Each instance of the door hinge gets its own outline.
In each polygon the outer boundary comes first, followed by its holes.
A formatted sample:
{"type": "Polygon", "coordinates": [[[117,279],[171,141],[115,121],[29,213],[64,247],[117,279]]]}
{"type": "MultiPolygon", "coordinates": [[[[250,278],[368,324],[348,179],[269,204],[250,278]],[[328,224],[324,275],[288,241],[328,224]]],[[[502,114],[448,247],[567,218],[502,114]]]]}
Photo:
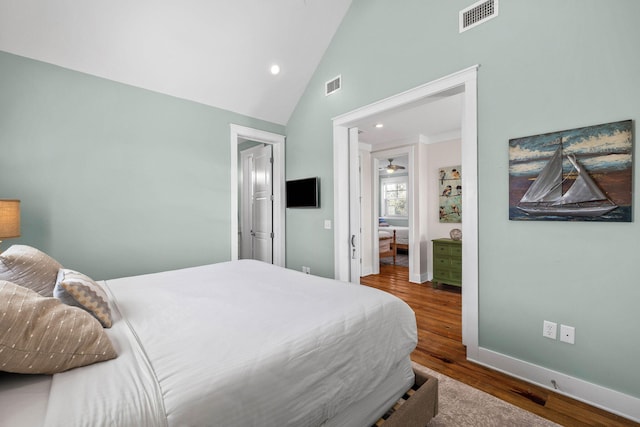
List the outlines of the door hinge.
{"type": "Polygon", "coordinates": [[[270,238],[273,239],[274,239],[274,234],[272,231],[270,234],[270,238]]]}

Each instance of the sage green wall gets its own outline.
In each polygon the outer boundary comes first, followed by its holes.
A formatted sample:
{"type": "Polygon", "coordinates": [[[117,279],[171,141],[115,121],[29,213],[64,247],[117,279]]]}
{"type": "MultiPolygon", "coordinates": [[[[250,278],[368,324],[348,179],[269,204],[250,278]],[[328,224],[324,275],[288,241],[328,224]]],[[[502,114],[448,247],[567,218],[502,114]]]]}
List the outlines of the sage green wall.
{"type": "MultiPolygon", "coordinates": [[[[640,226],[636,223],[509,222],[508,217],[508,140],[512,138],[628,119],[637,120],[640,109],[640,58],[638,54],[640,2],[633,0],[517,0],[501,1],[499,17],[459,35],[457,12],[474,1],[402,0],[354,0],[350,9],[287,126],[288,175],[299,175],[306,171],[323,176],[323,212],[288,216],[288,260],[298,265],[314,263],[322,273],[333,274],[333,243],[318,223],[320,216],[332,216],[332,117],[479,63],[478,80],[480,307],[479,339],[482,347],[577,377],[640,398],[640,341],[638,337],[640,289],[638,282],[640,266],[637,244],[640,239],[640,226]],[[541,337],[543,319],[576,327],[575,346],[541,337]],[[343,89],[330,97],[323,96],[323,83],[341,73],[343,89]]],[[[633,187],[639,188],[636,173],[633,187]]]]}
{"type": "Polygon", "coordinates": [[[222,261],[230,258],[230,122],[283,134],[284,127],[252,119],[226,111],[136,88],[13,55],[0,52],[0,198],[17,198],[22,200],[22,238],[3,241],[3,249],[18,243],[33,245],[49,253],[66,266],[77,269],[97,279],[110,278],[222,261]]]}

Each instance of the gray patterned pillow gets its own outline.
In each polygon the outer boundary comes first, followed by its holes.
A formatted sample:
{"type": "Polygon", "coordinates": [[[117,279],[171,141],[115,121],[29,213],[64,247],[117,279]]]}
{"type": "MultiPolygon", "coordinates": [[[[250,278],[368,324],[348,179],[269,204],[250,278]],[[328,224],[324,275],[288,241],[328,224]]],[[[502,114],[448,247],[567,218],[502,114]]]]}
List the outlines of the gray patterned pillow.
{"type": "Polygon", "coordinates": [[[55,285],[58,271],[62,266],[55,260],[46,254],[33,247],[22,245],[13,245],[0,255],[0,280],[5,280],[33,290],[44,296],[51,297],[53,289],[55,285]]]}
{"type": "Polygon", "coordinates": [[[69,269],[61,268],[58,273],[57,280],[53,292],[53,296],[59,299],[65,304],[82,308],[91,314],[99,320],[103,327],[110,328],[112,325],[112,318],[107,295],[101,286],[86,275],[69,269]]]}
{"type": "Polygon", "coordinates": [[[28,374],[52,374],[118,357],[109,339],[98,321],[84,310],[66,305],[54,298],[46,298],[28,289],[6,281],[0,281],[0,347],[0,371],[28,374]]]}

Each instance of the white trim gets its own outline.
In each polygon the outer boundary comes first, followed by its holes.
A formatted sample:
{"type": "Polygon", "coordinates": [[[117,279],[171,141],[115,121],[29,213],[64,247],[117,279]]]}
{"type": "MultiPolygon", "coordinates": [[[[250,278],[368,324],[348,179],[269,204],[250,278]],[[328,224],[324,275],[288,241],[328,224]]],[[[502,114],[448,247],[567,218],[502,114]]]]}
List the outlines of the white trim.
{"type": "Polygon", "coordinates": [[[273,264],[284,267],[286,258],[285,245],[286,240],[285,231],[285,205],[284,201],[285,189],[285,136],[265,131],[233,124],[230,124],[230,148],[231,182],[231,260],[238,260],[238,254],[238,144],[245,140],[249,140],[273,145],[273,153],[274,163],[273,167],[274,201],[273,224],[274,239],[273,264]]]}
{"type": "Polygon", "coordinates": [[[345,281],[349,281],[350,277],[350,248],[349,195],[348,191],[343,191],[343,184],[349,180],[349,127],[345,126],[337,126],[334,120],[333,135],[333,139],[334,189],[334,277],[339,280],[345,281]]]}
{"type": "Polygon", "coordinates": [[[462,339],[467,348],[467,356],[471,358],[477,353],[479,342],[479,245],[478,210],[478,149],[477,126],[477,67],[465,72],[466,78],[464,84],[465,88],[463,99],[461,139],[461,162],[464,173],[462,177],[463,194],[462,199],[462,229],[464,240],[462,253],[463,259],[462,273],[464,282],[462,293],[462,305],[463,309],[462,320],[462,339]]]}
{"type": "Polygon", "coordinates": [[[478,346],[478,233],[477,148],[477,76],[478,64],[468,68],[420,86],[333,118],[334,192],[334,259],[335,277],[340,280],[349,281],[349,250],[348,246],[349,234],[349,196],[341,187],[348,179],[348,130],[364,119],[384,112],[404,107],[434,95],[450,91],[464,90],[462,125],[462,152],[463,186],[466,190],[463,194],[463,220],[462,225],[465,244],[463,246],[463,270],[464,284],[462,298],[463,343],[467,346],[467,355],[471,358],[477,358],[478,346]]]}
{"type": "Polygon", "coordinates": [[[479,348],[477,359],[468,358],[477,363],[526,381],[607,411],[640,422],[640,399],[605,387],[521,360],[483,348],[479,348]],[[552,381],[556,382],[557,388],[553,387],[552,381]]]}

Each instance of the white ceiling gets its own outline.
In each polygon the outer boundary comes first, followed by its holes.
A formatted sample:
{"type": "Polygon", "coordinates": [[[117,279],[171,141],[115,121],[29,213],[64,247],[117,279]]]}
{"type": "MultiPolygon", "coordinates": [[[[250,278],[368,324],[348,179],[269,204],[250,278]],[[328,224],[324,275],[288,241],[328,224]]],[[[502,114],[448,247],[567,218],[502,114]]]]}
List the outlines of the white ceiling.
{"type": "Polygon", "coordinates": [[[409,143],[413,144],[417,142],[428,143],[442,142],[461,138],[461,124],[462,104],[463,94],[454,91],[430,98],[408,108],[386,113],[380,116],[367,119],[358,124],[360,142],[372,145],[372,151],[378,151],[388,148],[409,143]],[[377,124],[383,124],[381,128],[376,127],[377,124]]]}
{"type": "Polygon", "coordinates": [[[352,0],[108,0],[0,0],[0,50],[139,87],[217,107],[280,124],[286,124],[347,10],[352,0]],[[279,64],[282,71],[278,76],[271,75],[269,69],[273,63],[279,64]]]}
{"type": "MultiPolygon", "coordinates": [[[[350,5],[352,0],[125,0],[0,0],[0,50],[131,85],[182,98],[280,124],[286,125],[297,103],[350,5]],[[282,72],[274,77],[268,70],[274,62],[280,65],[282,72]]],[[[359,124],[362,141],[378,147],[410,141],[437,142],[459,136],[461,97],[432,97],[423,105],[385,115],[359,124]],[[373,127],[378,122],[385,124],[381,130],[373,127]]]]}

